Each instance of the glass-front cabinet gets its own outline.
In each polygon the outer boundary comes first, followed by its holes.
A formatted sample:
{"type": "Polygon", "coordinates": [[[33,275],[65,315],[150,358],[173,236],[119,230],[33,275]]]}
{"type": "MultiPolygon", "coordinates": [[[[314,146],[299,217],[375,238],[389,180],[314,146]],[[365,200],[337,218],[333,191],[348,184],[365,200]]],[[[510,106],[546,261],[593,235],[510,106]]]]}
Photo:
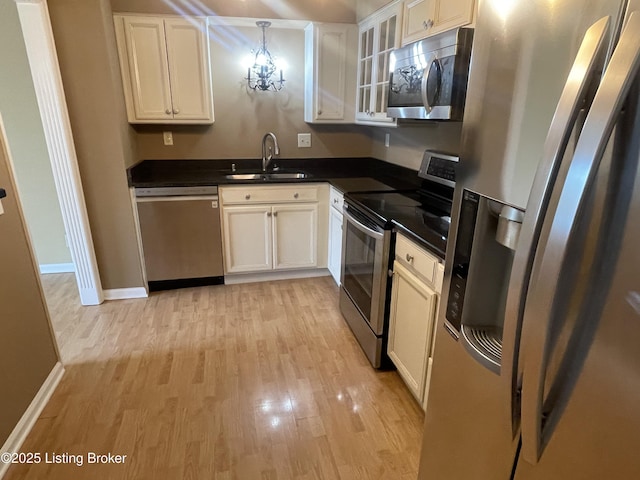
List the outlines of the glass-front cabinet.
{"type": "Polygon", "coordinates": [[[373,124],[373,125],[382,124],[386,125],[395,123],[395,119],[386,116],[389,75],[390,70],[389,63],[391,51],[399,46],[402,21],[402,2],[396,1],[381,9],[364,20],[359,24],[358,81],[356,123],[373,124]]]}

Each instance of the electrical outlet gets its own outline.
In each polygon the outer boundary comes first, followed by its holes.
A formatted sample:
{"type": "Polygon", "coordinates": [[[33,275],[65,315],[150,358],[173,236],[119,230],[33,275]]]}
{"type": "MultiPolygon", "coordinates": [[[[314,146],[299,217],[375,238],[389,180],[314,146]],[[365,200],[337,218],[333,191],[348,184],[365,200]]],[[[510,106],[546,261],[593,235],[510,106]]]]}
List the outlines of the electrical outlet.
{"type": "Polygon", "coordinates": [[[309,133],[298,133],[298,147],[301,148],[310,148],[311,146],[311,134],[309,133]]]}
{"type": "Polygon", "coordinates": [[[390,145],[390,133],[385,133],[385,140],[384,144],[387,149],[390,145]]]}
{"type": "Polygon", "coordinates": [[[165,146],[168,146],[173,145],[173,136],[171,131],[167,131],[163,132],[163,141],[165,146]]]}

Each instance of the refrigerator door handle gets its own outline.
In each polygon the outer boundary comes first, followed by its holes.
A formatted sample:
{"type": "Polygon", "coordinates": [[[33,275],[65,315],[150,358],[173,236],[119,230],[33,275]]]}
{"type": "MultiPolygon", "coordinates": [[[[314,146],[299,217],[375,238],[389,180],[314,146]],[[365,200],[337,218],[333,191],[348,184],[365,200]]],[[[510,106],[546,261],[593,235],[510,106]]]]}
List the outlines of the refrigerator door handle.
{"type": "Polygon", "coordinates": [[[602,70],[607,49],[607,40],[611,24],[610,17],[604,17],[589,28],[585,34],[559,101],[544,146],[542,159],[534,180],[518,242],[508,289],[502,349],[501,374],[510,404],[509,412],[513,435],[518,434],[520,413],[519,396],[518,360],[522,321],[534,256],[548,204],[568,144],[579,114],[583,107],[590,104],[594,94],[589,88],[596,75],[602,70]]]}
{"type": "Polygon", "coordinates": [[[523,377],[522,400],[522,457],[529,463],[536,465],[552,433],[544,426],[544,418],[551,412],[543,411],[546,376],[561,297],[558,293],[562,271],[569,266],[570,251],[568,246],[577,230],[577,220],[585,210],[589,192],[595,181],[597,171],[623,104],[640,69],[640,11],[631,15],[614,52],[595,96],[580,137],[561,193],[540,264],[540,281],[531,285],[531,292],[524,311],[524,324],[536,326],[528,329],[525,371],[523,377]]]}

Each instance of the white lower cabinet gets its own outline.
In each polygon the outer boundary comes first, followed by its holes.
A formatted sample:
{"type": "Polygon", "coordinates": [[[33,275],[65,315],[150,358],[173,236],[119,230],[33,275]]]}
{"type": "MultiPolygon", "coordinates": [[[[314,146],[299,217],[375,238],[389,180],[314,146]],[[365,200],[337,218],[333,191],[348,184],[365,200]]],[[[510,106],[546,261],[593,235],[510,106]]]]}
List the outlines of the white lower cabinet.
{"type": "Polygon", "coordinates": [[[273,269],[310,268],[317,266],[317,246],[318,204],[295,204],[293,205],[281,205],[272,207],[273,223],[273,269]]]}
{"type": "Polygon", "coordinates": [[[423,402],[431,338],[433,330],[434,313],[438,295],[399,263],[395,261],[394,269],[388,353],[406,384],[419,402],[423,402]]]}
{"type": "Polygon", "coordinates": [[[425,409],[430,375],[434,329],[439,299],[441,262],[436,258],[411,241],[398,234],[393,272],[392,298],[387,352],[411,392],[425,409]],[[429,266],[433,260],[433,267],[429,266]]]}
{"type": "Polygon", "coordinates": [[[328,268],[337,285],[341,284],[340,278],[341,274],[342,235],[343,215],[342,213],[333,208],[330,208],[329,221],[329,243],[328,268]]]}
{"type": "Polygon", "coordinates": [[[337,285],[340,286],[342,249],[342,239],[343,217],[342,209],[343,203],[343,194],[333,187],[331,187],[330,194],[329,222],[328,251],[328,268],[337,285]]]}
{"type": "Polygon", "coordinates": [[[303,185],[287,186],[247,186],[221,187],[223,239],[225,274],[258,273],[272,271],[321,268],[326,267],[327,225],[328,187],[303,185]]]}
{"type": "Polygon", "coordinates": [[[230,206],[223,209],[225,268],[225,273],[237,273],[269,270],[273,268],[271,223],[271,206],[257,205],[259,206],[230,206]]]}

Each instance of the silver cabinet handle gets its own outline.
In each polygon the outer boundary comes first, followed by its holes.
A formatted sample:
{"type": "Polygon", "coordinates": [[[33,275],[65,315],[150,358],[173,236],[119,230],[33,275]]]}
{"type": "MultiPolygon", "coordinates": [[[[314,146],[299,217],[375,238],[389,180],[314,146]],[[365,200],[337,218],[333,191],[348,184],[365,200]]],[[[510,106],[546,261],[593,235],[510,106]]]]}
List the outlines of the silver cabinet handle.
{"type": "Polygon", "coordinates": [[[336,204],[338,204],[338,200],[336,197],[334,200],[333,198],[333,203],[336,204]]]}
{"type": "Polygon", "coordinates": [[[267,217],[271,217],[272,216],[272,212],[267,212],[267,217]]]}
{"type": "Polygon", "coordinates": [[[435,22],[431,19],[427,19],[429,20],[423,21],[423,25],[424,29],[428,29],[433,27],[434,23],[435,22]]]}
{"type": "Polygon", "coordinates": [[[297,193],[293,193],[295,194],[293,195],[296,200],[299,196],[299,193],[295,192],[297,193]]]}
{"type": "Polygon", "coordinates": [[[407,262],[411,263],[414,259],[414,257],[408,253],[407,252],[405,259],[406,257],[407,262]]]}
{"type": "Polygon", "coordinates": [[[179,108],[178,110],[177,108],[173,110],[174,115],[175,114],[179,114],[179,108]]]}
{"type": "Polygon", "coordinates": [[[167,115],[171,115],[172,111],[170,109],[166,109],[165,112],[167,115]]]}
{"type": "Polygon", "coordinates": [[[245,197],[246,200],[248,200],[252,197],[251,196],[250,194],[246,194],[245,197]]]}
{"type": "Polygon", "coordinates": [[[273,211],[273,216],[276,217],[277,217],[278,213],[276,210],[274,213],[273,211]]]}

